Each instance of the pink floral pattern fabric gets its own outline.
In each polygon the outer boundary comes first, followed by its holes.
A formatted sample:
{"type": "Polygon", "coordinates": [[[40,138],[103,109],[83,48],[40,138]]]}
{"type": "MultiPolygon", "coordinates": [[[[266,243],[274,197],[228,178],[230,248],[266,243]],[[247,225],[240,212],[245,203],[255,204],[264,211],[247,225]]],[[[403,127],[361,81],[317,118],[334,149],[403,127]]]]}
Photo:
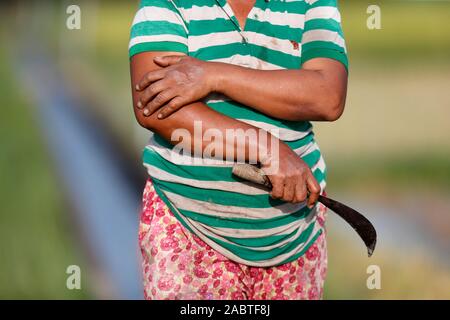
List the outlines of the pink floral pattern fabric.
{"type": "MultiPolygon", "coordinates": [[[[327,268],[327,258],[325,234],[323,233],[301,258],[295,261],[280,266],[265,268],[251,267],[234,262],[215,251],[200,239],[182,226],[154,190],[151,180],[148,180],[143,194],[143,207],[139,232],[139,241],[143,259],[142,264],[143,268],[144,294],[145,298],[151,300],[173,299],[188,300],[241,300],[245,299],[256,300],[281,300],[320,299],[323,294],[323,286],[327,268]]],[[[319,223],[324,223],[325,207],[321,206],[318,215],[319,223]]]]}

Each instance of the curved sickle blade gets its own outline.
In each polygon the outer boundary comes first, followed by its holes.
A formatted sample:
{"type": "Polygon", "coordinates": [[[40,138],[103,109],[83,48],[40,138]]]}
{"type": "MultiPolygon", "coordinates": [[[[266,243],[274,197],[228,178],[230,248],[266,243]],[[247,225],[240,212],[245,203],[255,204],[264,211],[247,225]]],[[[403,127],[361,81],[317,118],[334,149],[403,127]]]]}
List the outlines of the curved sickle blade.
{"type": "MultiPolygon", "coordinates": [[[[324,205],[333,211],[347,222],[356,231],[367,247],[369,258],[374,253],[377,240],[377,234],[375,229],[371,222],[361,214],[355,210],[335,200],[323,196],[319,196],[319,201],[324,205]]],[[[233,174],[245,180],[262,185],[270,189],[272,188],[269,178],[265,175],[263,171],[257,167],[249,164],[235,164],[232,170],[233,174]]]]}
{"type": "Polygon", "coordinates": [[[369,257],[372,256],[375,249],[377,238],[377,234],[375,229],[371,222],[361,214],[355,210],[335,200],[328,198],[324,196],[319,196],[319,201],[327,207],[332,210],[349,224],[352,226],[352,227],[358,234],[365,244],[367,248],[369,257]]]}

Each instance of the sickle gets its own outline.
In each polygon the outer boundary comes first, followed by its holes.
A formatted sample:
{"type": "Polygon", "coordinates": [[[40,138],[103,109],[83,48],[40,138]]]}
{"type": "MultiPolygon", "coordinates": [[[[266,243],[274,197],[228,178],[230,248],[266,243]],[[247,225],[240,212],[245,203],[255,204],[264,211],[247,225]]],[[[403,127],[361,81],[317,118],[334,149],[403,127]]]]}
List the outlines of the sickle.
{"type": "MultiPolygon", "coordinates": [[[[366,245],[369,257],[372,256],[376,246],[377,236],[376,230],[370,221],[360,213],[353,209],[335,200],[320,195],[318,201],[333,211],[349,224],[357,233],[366,245]]],[[[232,172],[233,174],[241,178],[264,186],[270,189],[272,188],[271,182],[261,169],[253,165],[247,164],[234,164],[232,172]]]]}

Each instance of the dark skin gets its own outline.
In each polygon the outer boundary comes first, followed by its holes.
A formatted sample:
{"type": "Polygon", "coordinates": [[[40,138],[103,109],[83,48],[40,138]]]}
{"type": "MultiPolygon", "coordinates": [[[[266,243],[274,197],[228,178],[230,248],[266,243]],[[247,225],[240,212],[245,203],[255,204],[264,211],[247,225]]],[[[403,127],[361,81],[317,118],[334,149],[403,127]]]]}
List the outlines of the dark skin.
{"type": "Polygon", "coordinates": [[[245,26],[248,15],[252,9],[256,1],[254,0],[227,0],[228,3],[232,9],[234,14],[238,21],[242,30],[246,27],[245,26]]]}
{"type": "MultiPolygon", "coordinates": [[[[193,138],[194,121],[202,121],[203,130],[216,129],[224,133],[226,129],[258,129],[242,122],[228,117],[213,110],[199,100],[213,92],[219,92],[239,102],[275,118],[298,121],[303,120],[314,120],[333,121],[339,118],[344,109],[347,83],[347,74],[344,66],[337,61],[319,58],[306,61],[300,70],[280,70],[272,71],[258,70],[222,63],[203,61],[177,53],[163,52],[148,52],[133,56],[131,64],[132,89],[135,115],[140,125],[160,135],[175,145],[180,141],[171,141],[171,135],[176,128],[186,128],[193,138]]],[[[273,186],[271,197],[297,203],[307,200],[307,206],[312,207],[317,201],[321,189],[309,168],[284,142],[279,141],[278,157],[270,157],[274,153],[269,143],[247,140],[243,141],[224,141],[221,150],[224,156],[231,154],[236,155],[238,150],[245,150],[246,160],[260,162],[263,169],[278,167],[276,172],[268,176],[273,186]],[[259,152],[254,156],[250,151],[255,146],[259,152]],[[260,154],[265,154],[264,160],[260,158],[260,154]]],[[[254,1],[240,0],[228,0],[242,28],[249,12],[254,5],[254,1]]],[[[210,142],[191,139],[191,145],[201,142],[204,149],[210,142]]],[[[268,134],[271,140],[276,138],[268,134]]]]}

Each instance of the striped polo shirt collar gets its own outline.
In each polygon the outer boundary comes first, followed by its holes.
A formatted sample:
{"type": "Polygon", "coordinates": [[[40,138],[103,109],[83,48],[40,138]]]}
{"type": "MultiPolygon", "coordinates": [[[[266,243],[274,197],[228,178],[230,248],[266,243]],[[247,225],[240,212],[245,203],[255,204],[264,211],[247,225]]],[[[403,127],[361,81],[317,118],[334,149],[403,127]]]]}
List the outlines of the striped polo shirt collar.
{"type": "Polygon", "coordinates": [[[235,16],[233,11],[231,7],[226,0],[216,0],[216,2],[219,6],[225,13],[228,17],[229,19],[234,25],[239,32],[242,31],[239,23],[236,17],[235,16]]]}
{"type": "MultiPolygon", "coordinates": [[[[257,2],[263,0],[257,0],[251,10],[249,11],[244,28],[242,29],[235,15],[233,10],[229,4],[227,0],[215,0],[218,5],[223,11],[231,22],[242,37],[242,43],[248,43],[249,39],[249,36],[246,31],[246,27],[248,24],[248,20],[255,18],[259,16],[254,12],[258,9],[257,2]]],[[[260,11],[264,12],[266,8],[269,1],[267,0],[262,1],[264,4],[260,11]]]]}

